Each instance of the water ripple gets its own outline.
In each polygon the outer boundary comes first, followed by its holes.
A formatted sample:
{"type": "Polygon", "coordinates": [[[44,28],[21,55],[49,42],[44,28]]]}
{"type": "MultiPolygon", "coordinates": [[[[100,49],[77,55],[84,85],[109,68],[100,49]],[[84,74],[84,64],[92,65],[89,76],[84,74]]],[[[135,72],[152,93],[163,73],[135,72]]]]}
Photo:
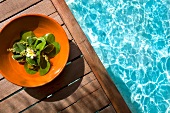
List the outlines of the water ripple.
{"type": "Polygon", "coordinates": [[[170,0],[103,0],[66,0],[66,1],[77,20],[103,63],[117,87],[120,92],[128,105],[130,109],[133,113],[170,113],[170,39],[170,0]]]}

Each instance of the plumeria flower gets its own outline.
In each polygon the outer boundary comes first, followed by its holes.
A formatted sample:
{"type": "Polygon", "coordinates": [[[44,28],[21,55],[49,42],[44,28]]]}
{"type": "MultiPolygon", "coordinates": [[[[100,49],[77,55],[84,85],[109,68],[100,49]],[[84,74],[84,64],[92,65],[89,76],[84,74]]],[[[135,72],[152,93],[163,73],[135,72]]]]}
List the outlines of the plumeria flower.
{"type": "Polygon", "coordinates": [[[27,52],[26,56],[31,58],[32,60],[35,56],[36,58],[36,55],[34,51],[35,50],[33,50],[29,48],[27,48],[26,51],[27,52]]]}

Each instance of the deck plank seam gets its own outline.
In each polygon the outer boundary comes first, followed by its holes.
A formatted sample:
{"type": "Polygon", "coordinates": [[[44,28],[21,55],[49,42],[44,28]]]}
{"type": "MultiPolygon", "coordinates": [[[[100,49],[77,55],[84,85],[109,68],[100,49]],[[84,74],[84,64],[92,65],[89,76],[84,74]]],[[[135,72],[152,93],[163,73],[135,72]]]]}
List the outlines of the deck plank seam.
{"type": "MultiPolygon", "coordinates": [[[[19,12],[12,15],[8,17],[1,21],[0,22],[1,23],[5,22],[5,21],[9,20],[9,19],[14,17],[15,19],[15,16],[19,14],[24,12],[24,10],[28,10],[29,8],[33,7],[39,3],[43,1],[44,0],[40,0],[42,1],[36,2],[33,6],[33,4],[30,6],[20,11],[19,12]]],[[[47,16],[51,16],[53,14],[57,12],[58,13],[57,11],[53,12],[49,14],[47,14],[47,16]]],[[[66,24],[62,23],[64,24],[60,24],[60,26],[64,26],[66,24]]],[[[5,26],[8,22],[5,24],[4,24],[5,26]]],[[[57,21],[56,19],[55,21],[57,21]]],[[[58,15],[59,15],[60,14],[58,14],[58,15]]],[[[3,28],[3,27],[2,26],[2,28],[3,28]]],[[[1,28],[0,27],[0,29],[1,29],[1,28]]]]}
{"type": "Polygon", "coordinates": [[[12,93],[0,100],[0,102],[1,102],[7,99],[21,91],[22,91],[26,88],[22,87],[16,91],[12,93]]]}
{"type": "Polygon", "coordinates": [[[65,64],[67,65],[71,64],[73,62],[78,59],[83,57],[82,53],[81,55],[78,56],[74,58],[65,64]]]}
{"type": "Polygon", "coordinates": [[[59,113],[73,105],[82,99],[89,95],[90,95],[100,89],[102,88],[100,87],[91,92],[87,95],[79,99],[73,103],[63,109],[58,112],[59,113]]]}
{"type": "MultiPolygon", "coordinates": [[[[54,2],[50,0],[56,11],[60,17],[63,22],[64,22],[64,21],[61,16],[58,12],[56,7],[54,3],[52,3],[54,2]]],[[[64,23],[63,23],[66,27],[71,36],[72,37],[73,37],[68,28],[66,24],[64,23]]],[[[77,46],[77,42],[73,39],[75,42],[77,46]]]]}
{"type": "MultiPolygon", "coordinates": [[[[75,80],[66,85],[54,92],[43,98],[29,106],[19,112],[20,113],[24,112],[25,111],[34,106],[42,101],[51,97],[57,93],[58,92],[69,86],[70,86],[77,82],[82,78],[87,75],[91,73],[91,71],[87,73],[75,80]]],[[[81,88],[89,83],[89,82],[80,87],[81,88]]],[[[91,82],[97,79],[92,79],[94,80],[90,81],[91,82]]],[[[83,98],[84,98],[84,97],[83,96],[83,98]]]]}
{"type": "MultiPolygon", "coordinates": [[[[46,16],[50,16],[56,13],[59,15],[59,14],[56,9],[54,13],[53,11],[52,13],[46,16]]],[[[60,26],[64,26],[65,25],[64,21],[61,25],[60,23],[60,26]]],[[[57,9],[55,7],[53,8],[57,9]]],[[[50,1],[51,1],[52,0],[50,0],[50,1]]],[[[61,17],[60,16],[60,18],[61,18],[61,17]]],[[[56,21],[56,20],[55,19],[55,21],[56,21]]],[[[63,20],[62,19],[62,21],[63,21],[63,20]]],[[[70,33],[70,32],[69,31],[69,33],[70,33]]]]}
{"type": "Polygon", "coordinates": [[[0,81],[4,79],[4,77],[2,77],[1,79],[0,77],[0,81]]]}
{"type": "Polygon", "coordinates": [[[41,1],[36,2],[33,4],[32,4],[29,6],[17,12],[6,18],[0,21],[0,23],[4,22],[5,21],[18,14],[24,11],[25,10],[29,9],[29,8],[34,6],[43,1],[44,0],[39,0],[41,1]]]}
{"type": "Polygon", "coordinates": [[[50,16],[56,13],[59,13],[56,11],[54,12],[53,12],[47,16],[50,16]]]}
{"type": "Polygon", "coordinates": [[[110,102],[109,104],[96,111],[95,113],[98,113],[111,105],[112,107],[112,104],[110,102]]]}

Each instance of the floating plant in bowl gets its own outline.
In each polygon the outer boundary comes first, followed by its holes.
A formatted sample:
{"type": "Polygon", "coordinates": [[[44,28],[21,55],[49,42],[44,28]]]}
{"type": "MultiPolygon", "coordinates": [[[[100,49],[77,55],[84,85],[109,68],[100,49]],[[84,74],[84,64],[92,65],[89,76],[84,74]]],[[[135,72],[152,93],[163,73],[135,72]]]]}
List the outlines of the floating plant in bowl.
{"type": "Polygon", "coordinates": [[[24,15],[21,15],[15,18],[5,25],[0,31],[0,74],[9,81],[19,86],[26,87],[36,87],[44,85],[50,82],[60,75],[66,65],[69,55],[69,41],[65,31],[62,27],[57,21],[52,18],[45,15],[37,14],[28,14],[24,15]]]}
{"type": "Polygon", "coordinates": [[[12,58],[22,64],[24,64],[25,71],[30,74],[34,74],[37,72],[41,73],[39,74],[41,75],[45,75],[50,69],[50,61],[49,59],[54,57],[59,53],[60,49],[60,45],[59,43],[55,41],[55,37],[53,34],[49,33],[45,34],[45,35],[40,37],[36,37],[33,31],[24,31],[26,32],[21,32],[20,39],[21,40],[17,41],[14,43],[12,48],[7,49],[7,51],[11,51],[13,53],[12,58]]]}

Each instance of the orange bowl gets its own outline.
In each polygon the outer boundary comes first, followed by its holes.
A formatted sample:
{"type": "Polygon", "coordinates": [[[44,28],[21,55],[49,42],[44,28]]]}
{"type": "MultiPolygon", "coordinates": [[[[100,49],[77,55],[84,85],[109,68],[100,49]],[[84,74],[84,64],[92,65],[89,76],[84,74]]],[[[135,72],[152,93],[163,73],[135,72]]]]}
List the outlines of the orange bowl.
{"type": "Polygon", "coordinates": [[[27,15],[23,15],[16,18],[11,21],[5,26],[2,29],[0,33],[0,73],[9,81],[17,85],[25,87],[35,87],[43,85],[51,81],[60,74],[67,62],[69,53],[69,44],[67,36],[65,32],[61,26],[56,21],[49,17],[44,15],[36,14],[29,14],[27,15]],[[45,75],[44,76],[40,76],[38,72],[35,74],[31,75],[26,72],[24,68],[24,65],[19,64],[18,62],[12,59],[12,52],[7,52],[7,49],[12,47],[13,43],[20,38],[20,32],[23,31],[27,31],[25,30],[29,30],[34,32],[37,37],[39,37],[45,35],[46,33],[50,33],[54,34],[55,38],[55,40],[59,43],[61,47],[60,51],[54,58],[50,59],[51,65],[50,71],[45,75]]]}

